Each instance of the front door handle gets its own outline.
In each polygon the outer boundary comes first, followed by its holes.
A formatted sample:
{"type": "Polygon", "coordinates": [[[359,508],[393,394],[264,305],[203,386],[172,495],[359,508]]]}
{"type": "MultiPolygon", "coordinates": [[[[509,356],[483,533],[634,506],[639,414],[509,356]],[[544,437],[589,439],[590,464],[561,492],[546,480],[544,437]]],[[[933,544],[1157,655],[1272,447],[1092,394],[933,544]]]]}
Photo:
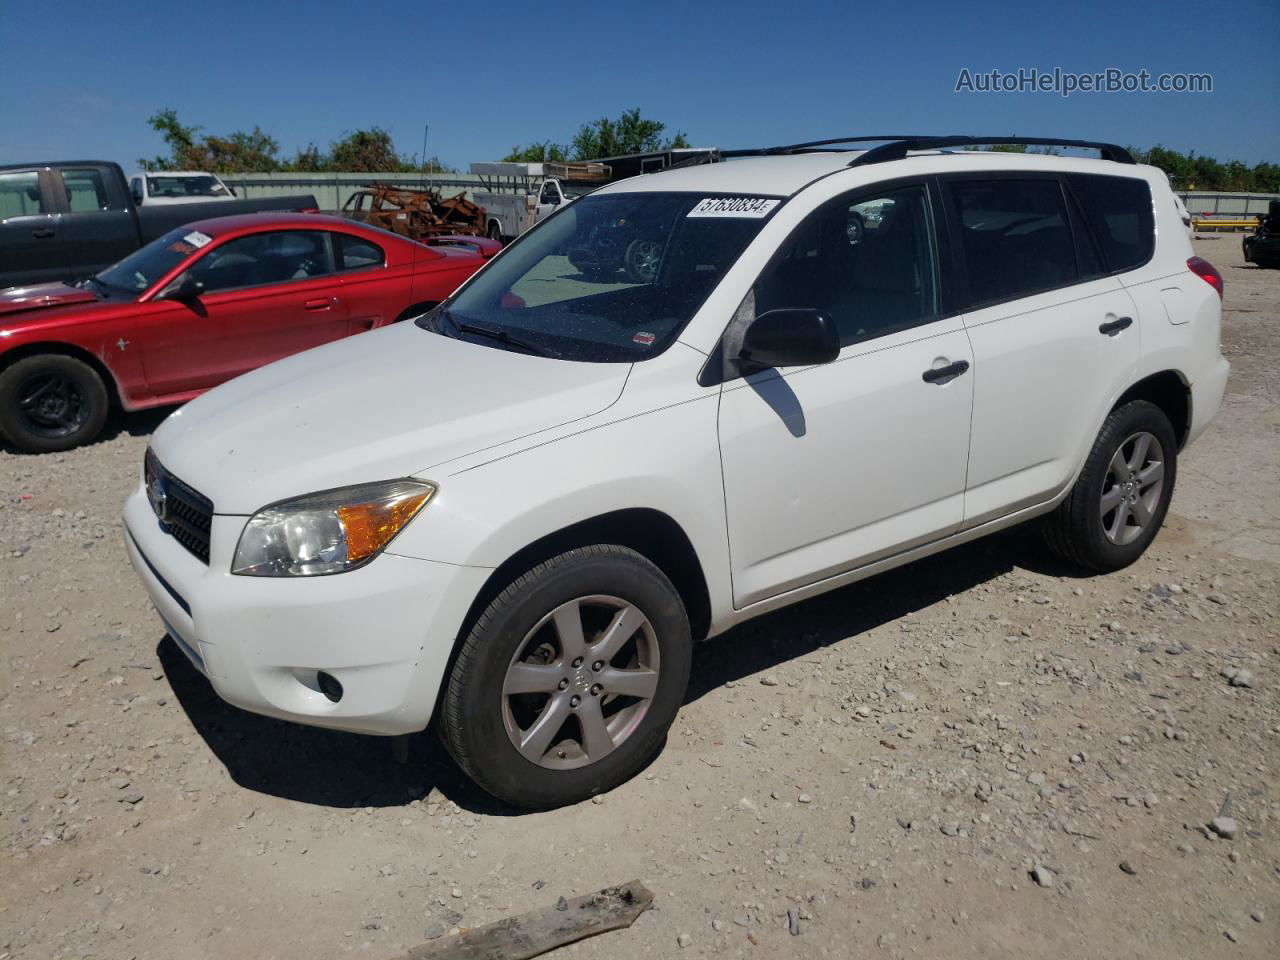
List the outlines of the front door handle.
{"type": "Polygon", "coordinates": [[[1100,333],[1112,337],[1116,336],[1122,331],[1132,325],[1133,321],[1131,317],[1125,316],[1114,320],[1102,323],[1098,328],[1100,333]]]}
{"type": "Polygon", "coordinates": [[[305,310],[316,311],[329,309],[337,299],[327,297],[308,300],[304,303],[305,310]]]}
{"type": "Polygon", "coordinates": [[[947,365],[936,368],[931,368],[923,372],[922,376],[923,382],[941,385],[965,373],[970,367],[969,361],[959,360],[947,365]]]}
{"type": "Polygon", "coordinates": [[[50,227],[46,227],[42,228],[36,228],[32,230],[32,237],[38,239],[45,239],[54,237],[56,232],[54,228],[50,227]]]}

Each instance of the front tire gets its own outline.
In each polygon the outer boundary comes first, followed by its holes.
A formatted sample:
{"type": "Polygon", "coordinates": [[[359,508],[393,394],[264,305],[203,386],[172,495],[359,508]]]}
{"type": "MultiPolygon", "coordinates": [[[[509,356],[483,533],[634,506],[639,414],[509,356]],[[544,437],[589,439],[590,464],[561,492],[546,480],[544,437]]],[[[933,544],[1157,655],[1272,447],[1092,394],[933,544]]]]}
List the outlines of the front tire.
{"type": "Polygon", "coordinates": [[[633,284],[652,284],[656,278],[661,265],[662,247],[658,241],[642,237],[634,239],[628,246],[624,256],[624,266],[627,277],[633,284]]]}
{"type": "Polygon", "coordinates": [[[1047,544],[1064,560],[1089,570],[1106,573],[1124,568],[1138,559],[1155,537],[1166,516],[1176,480],[1177,441],[1170,420],[1158,406],[1139,399],[1117,408],[1107,417],[1081,473],[1067,497],[1045,521],[1047,544]]]}
{"type": "Polygon", "coordinates": [[[635,775],[658,752],[683,700],[689,676],[692,642],[687,615],[679,594],[661,570],[635,551],[612,544],[574,549],[533,567],[491,601],[465,640],[446,684],[440,722],[442,740],[461,768],[489,793],[515,807],[550,808],[581,801],[618,785],[635,775]]]}
{"type": "Polygon", "coordinates": [[[22,358],[0,372],[0,433],[18,450],[28,453],[61,452],[89,442],[99,434],[105,422],[109,405],[106,387],[98,373],[82,360],[60,354],[42,354],[22,358]]]}

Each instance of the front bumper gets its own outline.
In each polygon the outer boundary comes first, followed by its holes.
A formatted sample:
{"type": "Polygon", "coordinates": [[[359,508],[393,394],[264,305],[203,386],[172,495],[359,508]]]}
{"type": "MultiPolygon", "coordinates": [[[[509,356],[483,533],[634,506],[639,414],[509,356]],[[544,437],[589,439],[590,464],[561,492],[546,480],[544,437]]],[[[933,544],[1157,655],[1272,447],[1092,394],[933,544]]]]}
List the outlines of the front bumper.
{"type": "Polygon", "coordinates": [[[229,573],[236,544],[247,517],[214,516],[208,567],[193,556],[160,527],[141,486],[125,502],[125,541],[129,557],[170,635],[223,699],[243,709],[301,723],[369,734],[393,735],[421,731],[429,722],[454,643],[469,608],[491,571],[385,554],[363,567],[344,574],[294,579],[233,576],[229,573]],[[334,703],[320,691],[317,672],[331,673],[342,684],[343,696],[334,703]]]}

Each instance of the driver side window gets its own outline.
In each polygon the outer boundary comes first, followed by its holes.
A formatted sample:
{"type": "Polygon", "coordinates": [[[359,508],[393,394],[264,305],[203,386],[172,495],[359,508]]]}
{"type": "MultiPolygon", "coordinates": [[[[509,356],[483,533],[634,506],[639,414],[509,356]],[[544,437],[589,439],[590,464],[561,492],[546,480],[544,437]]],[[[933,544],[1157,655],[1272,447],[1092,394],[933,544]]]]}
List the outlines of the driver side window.
{"type": "Polygon", "coordinates": [[[554,204],[558,203],[560,199],[558,190],[555,184],[551,182],[547,182],[543,185],[540,202],[544,204],[554,204]]]}
{"type": "Polygon", "coordinates": [[[212,250],[187,271],[191,278],[204,284],[205,293],[269,284],[285,283],[322,276],[331,272],[328,248],[322,233],[314,231],[280,231],[249,235],[232,240],[212,250]]]}
{"type": "Polygon", "coordinates": [[[878,193],[845,195],[827,202],[802,221],[766,268],[755,287],[757,316],[774,309],[816,309],[828,314],[837,324],[842,347],[930,322],[939,316],[934,231],[926,187],[913,186],[878,193]]]}

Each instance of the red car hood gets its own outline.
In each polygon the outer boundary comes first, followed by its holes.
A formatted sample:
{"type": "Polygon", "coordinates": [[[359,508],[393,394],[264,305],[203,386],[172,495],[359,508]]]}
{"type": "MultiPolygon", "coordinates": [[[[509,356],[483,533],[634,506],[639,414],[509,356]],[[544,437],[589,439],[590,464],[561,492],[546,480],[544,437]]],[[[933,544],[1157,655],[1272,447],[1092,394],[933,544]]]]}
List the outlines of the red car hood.
{"type": "Polygon", "coordinates": [[[92,292],[57,282],[26,286],[11,287],[0,291],[0,317],[7,315],[43,308],[93,302],[97,299],[92,292]]]}

